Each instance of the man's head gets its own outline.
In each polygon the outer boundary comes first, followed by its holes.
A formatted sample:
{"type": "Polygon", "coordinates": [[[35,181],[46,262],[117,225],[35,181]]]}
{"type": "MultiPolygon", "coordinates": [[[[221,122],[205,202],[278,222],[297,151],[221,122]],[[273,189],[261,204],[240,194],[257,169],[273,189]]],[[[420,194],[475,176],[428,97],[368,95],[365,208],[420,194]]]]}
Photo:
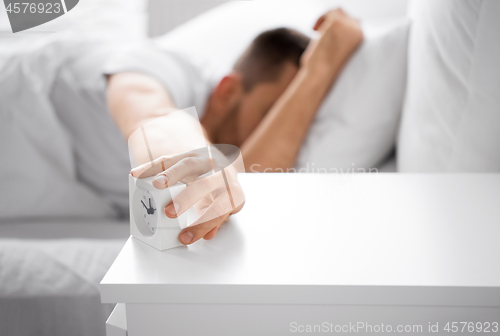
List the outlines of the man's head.
{"type": "Polygon", "coordinates": [[[308,37],[296,31],[285,28],[271,30],[266,31],[257,36],[235,64],[231,73],[222,78],[214,90],[208,102],[206,119],[203,123],[216,142],[241,145],[257,126],[274,103],[290,83],[300,67],[300,59],[309,42],[308,37]]]}

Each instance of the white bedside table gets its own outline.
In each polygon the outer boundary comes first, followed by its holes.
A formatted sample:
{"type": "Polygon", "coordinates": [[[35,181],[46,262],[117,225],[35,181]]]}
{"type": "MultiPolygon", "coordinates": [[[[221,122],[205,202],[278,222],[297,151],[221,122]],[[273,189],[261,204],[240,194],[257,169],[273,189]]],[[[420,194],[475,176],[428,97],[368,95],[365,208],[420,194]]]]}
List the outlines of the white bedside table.
{"type": "MultiPolygon", "coordinates": [[[[388,174],[369,175],[245,174],[239,176],[247,198],[245,208],[227,223],[213,240],[199,242],[193,245],[160,252],[131,237],[100,284],[102,302],[126,304],[125,328],[130,336],[167,335],[287,335],[318,326],[324,330],[354,325],[376,328],[391,326],[393,332],[400,326],[421,326],[423,336],[437,323],[441,335],[447,322],[500,322],[500,174],[446,174],[434,175],[388,174]]],[[[367,334],[370,330],[357,328],[358,334],[367,334]]]]}

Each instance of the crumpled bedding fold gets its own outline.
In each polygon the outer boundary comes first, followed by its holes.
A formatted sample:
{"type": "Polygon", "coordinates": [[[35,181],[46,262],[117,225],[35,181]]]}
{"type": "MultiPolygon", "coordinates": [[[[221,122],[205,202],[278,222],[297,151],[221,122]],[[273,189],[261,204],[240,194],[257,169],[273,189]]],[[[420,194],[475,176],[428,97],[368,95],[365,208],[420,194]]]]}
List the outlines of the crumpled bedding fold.
{"type": "Polygon", "coordinates": [[[111,218],[117,216],[113,206],[100,195],[78,181],[72,147],[71,138],[59,120],[49,99],[49,93],[58,70],[86,48],[86,42],[69,34],[61,34],[49,38],[27,49],[6,55],[0,56],[0,221],[15,218],[35,218],[61,216],[68,217],[88,217],[111,218]]]}

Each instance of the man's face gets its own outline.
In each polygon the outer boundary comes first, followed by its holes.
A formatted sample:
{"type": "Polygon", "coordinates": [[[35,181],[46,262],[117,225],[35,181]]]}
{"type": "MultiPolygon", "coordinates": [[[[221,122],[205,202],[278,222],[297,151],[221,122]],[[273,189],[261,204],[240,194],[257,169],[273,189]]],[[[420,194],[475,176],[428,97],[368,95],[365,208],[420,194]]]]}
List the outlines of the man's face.
{"type": "Polygon", "coordinates": [[[245,141],[256,128],[274,104],[292,81],[298,70],[297,66],[290,62],[284,65],[280,76],[275,80],[271,82],[264,82],[258,83],[248,92],[241,90],[232,107],[220,130],[220,139],[226,143],[232,143],[239,146],[245,141]]]}

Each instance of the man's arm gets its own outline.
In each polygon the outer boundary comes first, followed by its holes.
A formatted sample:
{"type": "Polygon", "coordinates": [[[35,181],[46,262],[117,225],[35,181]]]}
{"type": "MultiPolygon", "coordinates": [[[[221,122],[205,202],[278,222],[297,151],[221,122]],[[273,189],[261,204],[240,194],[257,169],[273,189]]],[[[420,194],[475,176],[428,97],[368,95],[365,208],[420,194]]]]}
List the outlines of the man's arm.
{"type": "Polygon", "coordinates": [[[317,21],[315,28],[320,34],[320,38],[311,42],[301,60],[302,65],[293,81],[273,106],[261,123],[241,147],[247,171],[262,171],[266,169],[288,169],[294,166],[298,153],[318,108],[332,84],[339,74],[343,66],[362,41],[363,35],[358,21],[350,17],[340,9],[326,13],[317,21]]]}
{"type": "MultiPolygon", "coordinates": [[[[113,118],[124,135],[126,139],[129,139],[130,135],[141,126],[150,121],[160,117],[167,116],[169,112],[176,110],[176,108],[168,93],[160,82],[150,76],[133,72],[124,72],[108,76],[107,99],[109,109],[113,118]]],[[[176,127],[179,125],[168,125],[167,127],[176,127]]],[[[195,128],[191,132],[198,132],[195,128]]]]}
{"type": "MultiPolygon", "coordinates": [[[[151,77],[137,73],[119,73],[108,78],[107,99],[110,112],[118,126],[129,141],[129,147],[138,165],[131,173],[135,177],[144,177],[157,175],[152,184],[160,190],[185,179],[192,181],[204,174],[211,171],[213,166],[222,165],[225,158],[217,156],[214,148],[211,156],[205,154],[209,151],[193,151],[193,148],[198,148],[200,143],[207,143],[198,121],[186,113],[169,113],[176,110],[172,100],[162,85],[151,77]],[[154,120],[154,122],[148,124],[148,142],[153,143],[156,149],[161,155],[151,165],[151,159],[144,150],[133,150],[137,148],[143,148],[143,137],[130,136],[144,124],[154,120]]],[[[236,179],[237,168],[228,166],[223,180],[220,172],[191,183],[166,207],[165,212],[168,217],[174,218],[180,215],[193,205],[201,201],[205,210],[195,224],[183,230],[178,237],[182,244],[190,244],[201,238],[211,239],[230,214],[238,212],[244,204],[244,194],[236,179]],[[231,191],[231,203],[227,195],[229,187],[231,191]]]]}
{"type": "Polygon", "coordinates": [[[143,149],[143,137],[130,138],[132,133],[148,122],[156,120],[148,125],[148,141],[154,144],[156,152],[166,155],[174,155],[189,151],[206,142],[199,123],[187,114],[178,113],[169,114],[177,109],[168,93],[160,82],[150,76],[138,73],[125,72],[109,76],[108,82],[107,95],[108,106],[112,116],[125,137],[129,142],[129,146],[138,165],[151,161],[144,150],[134,150],[134,146],[143,149]],[[138,145],[132,142],[137,139],[138,145]]]}

